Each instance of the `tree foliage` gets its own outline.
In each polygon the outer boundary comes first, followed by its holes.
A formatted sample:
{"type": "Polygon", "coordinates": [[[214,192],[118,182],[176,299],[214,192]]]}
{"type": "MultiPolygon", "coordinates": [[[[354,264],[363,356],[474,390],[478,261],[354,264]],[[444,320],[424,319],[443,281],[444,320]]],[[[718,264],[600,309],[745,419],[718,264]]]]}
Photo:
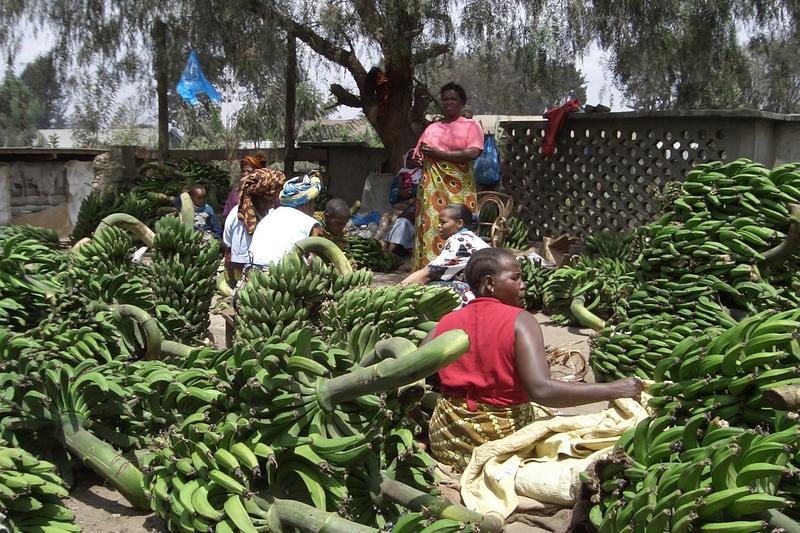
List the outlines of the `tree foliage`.
{"type": "Polygon", "coordinates": [[[7,69],[0,85],[0,146],[7,147],[19,147],[32,146],[37,139],[36,121],[41,109],[41,104],[33,95],[29,88],[17,77],[13,70],[7,69]]]}
{"type": "Polygon", "coordinates": [[[798,63],[789,51],[797,46],[797,2],[785,0],[726,0],[643,2],[636,0],[593,0],[593,29],[602,47],[610,52],[610,68],[613,78],[631,107],[641,109],[753,108],[784,112],[797,110],[797,99],[793,88],[800,72],[798,63]]]}
{"type": "Polygon", "coordinates": [[[468,96],[468,109],[475,114],[522,115],[531,115],[540,114],[547,109],[563,104],[568,98],[578,98],[583,102],[586,98],[586,82],[583,76],[573,63],[559,64],[542,53],[535,74],[528,74],[527,69],[520,68],[520,59],[505,55],[498,56],[490,62],[478,55],[456,54],[440,67],[430,69],[426,77],[429,86],[435,88],[453,80],[458,80],[464,86],[468,96]]]}
{"type": "Polygon", "coordinates": [[[169,27],[167,54],[169,79],[176,82],[191,46],[196,49],[208,77],[232,98],[254,102],[240,116],[252,134],[281,129],[273,88],[280,85],[285,69],[283,54],[287,32],[306,45],[317,58],[348,73],[349,82],[329,86],[337,104],[362,110],[393,158],[399,158],[425,126],[425,118],[435,97],[425,81],[436,81],[435,67],[451,56],[459,58],[453,69],[473,60],[481,66],[476,72],[509,71],[507,76],[476,76],[459,79],[476,95],[485,94],[486,109],[500,107],[532,114],[576,91],[582,85],[574,70],[574,61],[595,41],[607,53],[611,76],[631,107],[642,109],[761,106],[773,110],[796,110],[796,31],[800,4],[787,0],[723,0],[643,2],[639,0],[341,0],[328,1],[286,0],[143,0],[131,3],[108,0],[30,0],[4,3],[0,9],[0,44],[18,43],[20,22],[52,27],[57,35],[53,64],[63,72],[81,66],[112,74],[115,82],[135,81],[152,91],[153,21],[164,21],[169,27]],[[270,118],[270,124],[257,119],[262,113],[270,118]]]}
{"type": "Polygon", "coordinates": [[[38,57],[33,61],[27,64],[20,75],[21,80],[41,103],[41,110],[36,122],[36,127],[40,129],[57,128],[63,128],[66,124],[65,114],[66,108],[66,94],[64,90],[64,82],[62,74],[55,66],[53,53],[49,52],[38,57]]]}

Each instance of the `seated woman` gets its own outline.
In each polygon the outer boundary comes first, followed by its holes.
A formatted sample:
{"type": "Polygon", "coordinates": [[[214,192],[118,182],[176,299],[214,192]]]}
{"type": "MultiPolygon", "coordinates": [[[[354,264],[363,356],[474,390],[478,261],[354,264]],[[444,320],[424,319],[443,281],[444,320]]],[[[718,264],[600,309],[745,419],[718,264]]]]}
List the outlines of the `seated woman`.
{"type": "Polygon", "coordinates": [[[281,206],[273,209],[259,222],[253,235],[249,251],[253,265],[263,267],[273,262],[278,263],[282,258],[298,241],[310,236],[322,236],[322,231],[319,221],[313,217],[315,210],[315,199],[320,193],[322,186],[318,174],[313,173],[302,178],[295,178],[286,182],[280,195],[281,206]]]}
{"type": "Polygon", "coordinates": [[[473,216],[471,210],[462,204],[450,204],[439,212],[439,238],[445,241],[442,251],[438,256],[425,267],[411,274],[403,280],[401,284],[441,282],[446,282],[461,296],[462,306],[473,298],[468,286],[464,283],[462,274],[471,256],[477,251],[490,246],[472,232],[473,216]]]}
{"type": "Polygon", "coordinates": [[[238,204],[234,204],[225,221],[223,237],[224,244],[230,249],[230,262],[226,264],[226,269],[228,282],[233,288],[240,278],[244,267],[250,262],[249,250],[254,233],[258,224],[276,204],[286,178],[282,172],[266,168],[251,171],[241,179],[237,188],[240,192],[238,204]]]}
{"type": "Polygon", "coordinates": [[[459,470],[465,469],[474,448],[488,441],[503,438],[533,421],[535,417],[533,401],[548,407],[567,407],[620,398],[637,398],[642,390],[642,383],[637,377],[601,384],[581,384],[564,382],[551,378],[541,329],[535,317],[521,308],[524,286],[518,260],[508,250],[497,248],[478,250],[470,259],[465,270],[465,276],[476,298],[463,308],[447,314],[423,343],[450,330],[463,329],[469,334],[470,349],[459,359],[439,372],[441,391],[429,426],[430,448],[434,458],[459,470]]]}

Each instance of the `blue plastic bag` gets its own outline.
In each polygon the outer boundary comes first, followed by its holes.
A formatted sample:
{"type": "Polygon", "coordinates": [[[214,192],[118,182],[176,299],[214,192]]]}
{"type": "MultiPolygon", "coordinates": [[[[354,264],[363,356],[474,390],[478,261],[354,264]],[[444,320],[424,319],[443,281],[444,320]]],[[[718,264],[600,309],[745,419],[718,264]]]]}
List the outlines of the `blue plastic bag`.
{"type": "Polygon", "coordinates": [[[196,96],[205,92],[209,99],[215,102],[221,101],[222,97],[210,83],[205,76],[200,65],[199,60],[194,50],[192,50],[187,61],[185,68],[176,89],[179,95],[183,97],[189,104],[194,106],[200,104],[196,96]]]}
{"type": "Polygon", "coordinates": [[[475,162],[474,169],[474,173],[477,184],[485,186],[494,185],[500,182],[501,178],[500,171],[500,161],[499,154],[493,134],[486,134],[484,140],[484,150],[475,162]]]}
{"type": "Polygon", "coordinates": [[[381,216],[377,211],[372,211],[367,214],[352,215],[351,219],[354,225],[359,227],[361,226],[365,226],[371,223],[379,224],[381,216]]]}

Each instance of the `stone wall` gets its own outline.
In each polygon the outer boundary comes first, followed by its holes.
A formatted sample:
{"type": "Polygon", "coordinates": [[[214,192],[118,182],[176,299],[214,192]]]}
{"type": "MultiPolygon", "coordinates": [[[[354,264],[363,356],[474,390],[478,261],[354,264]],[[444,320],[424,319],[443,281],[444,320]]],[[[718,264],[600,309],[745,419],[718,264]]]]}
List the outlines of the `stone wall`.
{"type": "Polygon", "coordinates": [[[656,194],[666,182],[681,179],[686,170],[701,162],[746,157],[770,167],[783,162],[800,160],[800,116],[744,111],[697,111],[683,112],[570,114],[558,135],[555,153],[547,159],[541,154],[546,121],[508,121],[501,123],[502,133],[500,143],[503,165],[503,188],[516,199],[515,213],[528,223],[533,239],[566,234],[580,237],[594,231],[623,231],[651,221],[657,214],[656,194]]]}
{"type": "Polygon", "coordinates": [[[94,175],[91,162],[83,161],[55,161],[51,162],[20,162],[0,163],[0,225],[12,223],[28,223],[36,213],[60,212],[52,208],[66,206],[69,221],[54,220],[49,224],[46,216],[36,218],[37,223],[60,230],[64,228],[65,223],[72,224],[76,221],[80,203],[90,192],[94,175]]]}

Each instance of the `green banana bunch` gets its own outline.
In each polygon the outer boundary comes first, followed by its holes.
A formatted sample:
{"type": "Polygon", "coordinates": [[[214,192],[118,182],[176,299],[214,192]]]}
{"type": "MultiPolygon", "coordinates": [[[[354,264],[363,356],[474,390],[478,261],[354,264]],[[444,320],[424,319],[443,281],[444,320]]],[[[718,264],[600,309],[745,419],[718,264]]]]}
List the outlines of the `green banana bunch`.
{"type": "Polygon", "coordinates": [[[16,235],[20,235],[26,239],[30,239],[54,248],[59,247],[59,238],[57,232],[53,229],[24,224],[15,225],[0,227],[0,240],[16,235]]]}
{"type": "Polygon", "coordinates": [[[53,464],[36,458],[24,449],[4,446],[0,446],[0,515],[0,525],[20,533],[40,531],[65,532],[80,532],[80,527],[74,523],[74,514],[60,500],[69,496],[64,481],[59,477],[53,464]]]}
{"type": "Polygon", "coordinates": [[[198,413],[205,413],[205,417],[214,416],[239,408],[236,402],[229,383],[218,379],[215,372],[197,367],[186,368],[161,361],[137,361],[126,365],[120,385],[130,392],[131,399],[128,407],[131,414],[125,421],[131,434],[137,437],[136,447],[146,444],[147,436],[159,434],[189,417],[198,413]]]}
{"type": "Polygon", "coordinates": [[[800,214],[798,210],[800,177],[795,164],[782,165],[770,171],[748,160],[741,159],[724,164],[716,162],[699,165],[688,172],[670,209],[658,221],[645,228],[649,238],[635,264],[647,278],[660,277],[674,280],[688,273],[716,276],[730,287],[721,295],[724,304],[752,312],[770,308],[789,309],[798,304],[798,284],[797,267],[800,263],[800,214]]]}
{"type": "Polygon", "coordinates": [[[224,206],[231,189],[230,178],[229,172],[212,163],[201,162],[190,159],[184,159],[179,161],[177,166],[181,173],[188,177],[191,181],[187,185],[194,183],[202,185],[206,188],[208,202],[213,207],[216,212],[220,212],[224,206]]]}
{"type": "Polygon", "coordinates": [[[800,347],[796,337],[800,329],[800,309],[777,313],[766,311],[742,320],[732,327],[714,336],[707,336],[694,343],[683,343],[679,350],[678,345],[660,368],[656,368],[652,377],[658,382],[651,387],[650,405],[659,413],[669,414],[677,420],[682,420],[699,412],[709,412],[730,422],[752,427],[769,425],[774,417],[774,410],[768,407],[763,398],[764,390],[782,385],[799,383],[800,347]]]}
{"type": "Polygon", "coordinates": [[[486,238],[490,237],[491,224],[494,222],[499,215],[499,208],[497,204],[493,202],[486,202],[481,208],[480,212],[478,214],[478,218],[480,223],[477,234],[481,237],[486,238]]]}
{"type": "Polygon", "coordinates": [[[11,327],[21,332],[36,326],[48,313],[55,294],[61,287],[53,281],[54,275],[61,269],[66,258],[65,254],[58,249],[58,242],[40,239],[22,225],[20,230],[6,230],[0,233],[0,296],[0,326],[11,327]]]}
{"type": "Polygon", "coordinates": [[[177,197],[183,191],[195,184],[203,185],[207,191],[207,202],[219,213],[224,205],[231,188],[229,173],[215,164],[196,161],[189,159],[185,159],[176,163],[170,162],[163,164],[156,162],[149,162],[139,167],[136,183],[131,189],[131,193],[141,198],[152,198],[151,194],[161,194],[171,197],[177,197]]]}
{"type": "Polygon", "coordinates": [[[798,467],[791,462],[800,431],[796,421],[780,415],[775,421],[776,433],[765,434],[728,425],[705,413],[698,413],[679,426],[670,416],[648,417],[624,435],[618,443],[619,451],[597,469],[597,477],[587,476],[585,480],[598,495],[589,514],[590,520],[599,531],[716,531],[761,531],[768,527],[797,527],[797,522],[782,513],[797,513],[791,509],[798,486],[798,467]]]}
{"type": "Polygon", "coordinates": [[[646,320],[650,315],[666,312],[678,316],[682,319],[696,323],[701,329],[715,326],[730,327],[735,323],[724,306],[719,303],[719,295],[731,290],[730,286],[713,275],[685,274],[678,279],[656,278],[642,284],[629,295],[626,302],[617,308],[617,316],[621,319],[642,318],[646,320]]]}
{"type": "Polygon", "coordinates": [[[114,211],[114,204],[117,196],[113,191],[99,190],[93,190],[81,203],[79,210],[77,219],[70,237],[71,241],[75,243],[86,237],[90,237],[101,220],[106,216],[114,211]]]}
{"type": "Polygon", "coordinates": [[[105,322],[109,317],[96,317],[97,313],[93,304],[102,303],[111,304],[115,303],[136,305],[146,310],[152,310],[153,294],[147,279],[147,269],[141,265],[131,262],[134,246],[133,239],[127,232],[115,227],[104,227],[96,233],[90,242],[85,243],[71,251],[66,264],[56,278],[57,283],[64,288],[56,294],[54,307],[42,328],[45,332],[54,328],[63,328],[65,323],[72,327],[91,323],[99,319],[105,322]]]}
{"type": "Polygon", "coordinates": [[[329,302],[321,311],[320,322],[323,331],[330,341],[332,345],[347,349],[354,361],[359,362],[375,345],[381,338],[402,337],[418,343],[427,336],[441,317],[454,309],[458,303],[458,297],[448,289],[431,286],[390,286],[359,288],[348,291],[338,300],[329,302]]]}
{"type": "Polygon", "coordinates": [[[397,387],[429,374],[455,358],[467,348],[466,339],[460,334],[441,336],[421,350],[379,362],[374,368],[342,369],[336,359],[337,352],[324,352],[324,343],[308,331],[298,330],[288,336],[285,343],[255,345],[247,350],[236,347],[218,354],[214,361],[215,372],[234,386],[206,406],[198,407],[159,440],[159,450],[145,469],[153,509],[168,522],[170,528],[204,531],[228,520],[242,531],[267,525],[266,509],[259,505],[255,494],[273,499],[291,498],[314,506],[321,511],[337,510],[343,516],[353,516],[356,506],[381,507],[371,515],[357,515],[384,524],[401,511],[395,506],[374,501],[367,491],[368,503],[348,493],[361,469],[353,467],[363,461],[379,468],[391,459],[397,479],[409,477],[430,487],[432,459],[408,451],[414,447],[413,434],[401,427],[402,415],[394,398],[397,387]]]}
{"type": "Polygon", "coordinates": [[[95,190],[82,201],[77,220],[70,237],[72,242],[76,243],[86,237],[91,237],[101,220],[112,213],[124,213],[138,218],[148,226],[152,226],[155,222],[161,202],[158,198],[154,198],[134,191],[125,193],[103,190],[95,190]]]}
{"type": "Polygon", "coordinates": [[[373,271],[364,269],[358,269],[346,274],[340,275],[334,272],[334,277],[330,288],[331,294],[331,300],[336,301],[340,300],[344,295],[344,293],[352,289],[359,287],[372,285],[373,279],[373,271]]]}
{"type": "Polygon", "coordinates": [[[550,314],[553,321],[561,325],[581,325],[598,330],[604,326],[604,320],[610,318],[615,312],[620,303],[637,285],[630,267],[621,261],[603,258],[591,259],[582,257],[550,274],[543,287],[543,304],[550,314]]]}
{"type": "Polygon", "coordinates": [[[49,454],[65,479],[71,480],[70,460],[66,453],[95,470],[118,489],[134,506],[142,507],[146,505],[140,473],[109,444],[104,439],[109,439],[119,445],[134,446],[136,441],[125,433],[124,421],[131,417],[129,391],[120,386],[116,379],[122,373],[123,363],[115,362],[100,367],[95,360],[86,359],[74,368],[62,362],[51,361],[36,374],[28,374],[29,381],[14,388],[14,395],[7,395],[0,400],[0,435],[11,444],[49,454]]]}
{"type": "Polygon", "coordinates": [[[618,233],[614,233],[607,231],[592,233],[585,238],[585,245],[587,249],[592,256],[613,259],[621,259],[629,257],[631,244],[634,239],[634,233],[630,231],[618,233]]]}
{"type": "Polygon", "coordinates": [[[152,255],[152,287],[155,303],[167,306],[176,312],[185,322],[186,327],[171,331],[169,336],[179,342],[190,344],[200,344],[205,337],[209,326],[209,311],[215,291],[215,274],[219,264],[220,256],[219,243],[215,240],[205,241],[200,234],[184,226],[179,219],[172,217],[164,217],[156,223],[155,246],[152,255]]]}
{"type": "Polygon", "coordinates": [[[700,325],[694,320],[668,313],[639,316],[605,328],[590,340],[591,349],[590,360],[596,378],[601,381],[608,381],[633,376],[652,380],[657,367],[667,364],[661,362],[680,352],[676,347],[699,342],[706,332],[710,335],[720,331],[719,327],[700,325]]]}
{"type": "Polygon", "coordinates": [[[524,305],[527,310],[532,311],[536,311],[541,310],[543,303],[543,288],[546,282],[555,269],[543,266],[541,262],[525,257],[519,257],[522,275],[525,286],[525,292],[524,305]]]}
{"type": "Polygon", "coordinates": [[[351,236],[344,237],[345,246],[344,250],[345,254],[355,267],[378,272],[387,272],[395,269],[397,266],[396,256],[383,250],[378,240],[351,236]]]}
{"type": "Polygon", "coordinates": [[[590,359],[595,375],[602,380],[619,379],[633,375],[646,379],[652,379],[657,366],[673,355],[672,351],[678,343],[689,338],[695,339],[704,335],[718,332],[736,324],[727,311],[716,299],[717,278],[710,276],[703,277],[687,274],[678,281],[658,279],[642,285],[630,294],[623,306],[619,307],[615,318],[590,341],[592,350],[590,359]]]}
{"type": "Polygon", "coordinates": [[[280,338],[303,326],[305,322],[316,316],[321,305],[328,297],[334,275],[333,270],[318,257],[314,257],[308,262],[300,258],[299,254],[292,251],[277,265],[271,265],[269,271],[252,271],[245,287],[238,292],[239,303],[236,343],[256,342],[260,339],[280,338]]]}
{"type": "Polygon", "coordinates": [[[503,243],[504,247],[516,250],[525,250],[529,248],[529,242],[530,240],[528,226],[520,218],[514,217],[509,217],[506,221],[507,231],[503,243]]]}

